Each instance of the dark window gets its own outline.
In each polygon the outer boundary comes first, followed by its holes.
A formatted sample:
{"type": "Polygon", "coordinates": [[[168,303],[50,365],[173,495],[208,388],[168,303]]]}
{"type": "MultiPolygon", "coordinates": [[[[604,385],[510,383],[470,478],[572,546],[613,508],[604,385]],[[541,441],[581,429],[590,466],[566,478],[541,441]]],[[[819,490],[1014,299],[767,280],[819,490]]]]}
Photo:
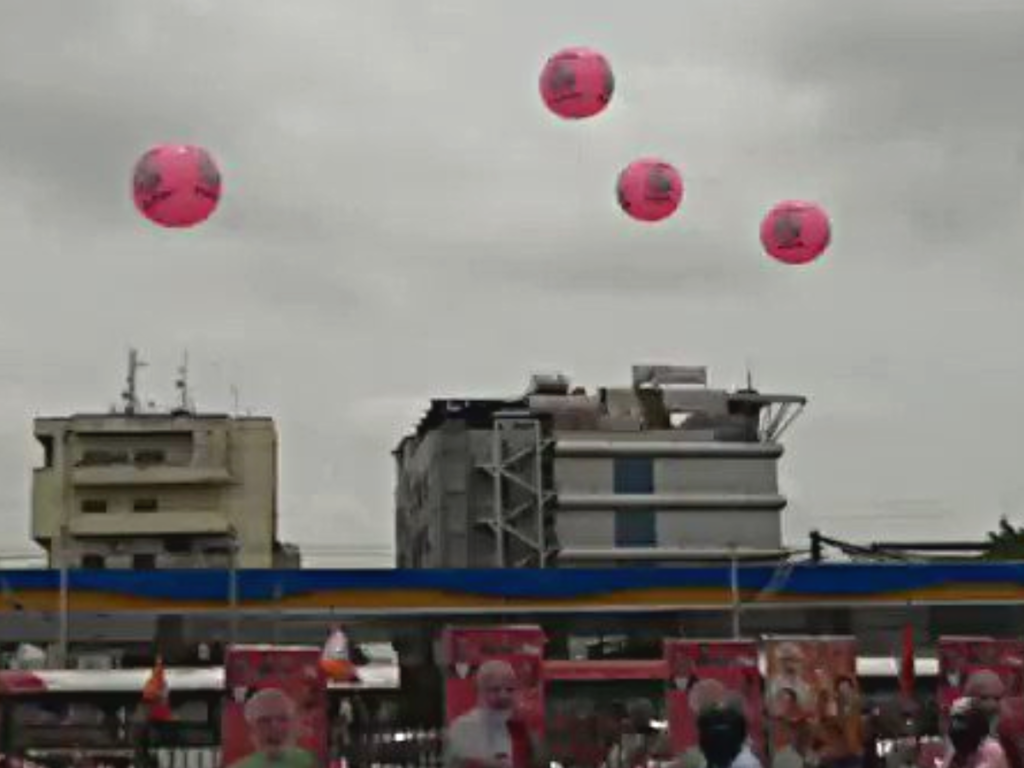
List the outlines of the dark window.
{"type": "MultiPolygon", "coordinates": [[[[629,508],[615,511],[615,545],[621,547],[652,547],[657,544],[656,517],[654,508],[629,508]]],[[[649,495],[654,493],[654,471],[653,460],[649,458],[623,458],[614,460],[614,490],[615,494],[649,495]]]]}
{"type": "Polygon", "coordinates": [[[101,570],[106,568],[106,560],[102,555],[92,554],[87,554],[82,557],[81,568],[88,570],[101,570]]]}
{"type": "Polygon", "coordinates": [[[136,570],[155,570],[156,566],[156,555],[152,554],[135,554],[132,560],[133,568],[136,570]]]}
{"type": "Polygon", "coordinates": [[[153,499],[136,499],[133,503],[133,511],[138,512],[157,512],[159,507],[157,499],[153,499]]]}
{"type": "Polygon", "coordinates": [[[108,505],[106,500],[100,499],[83,499],[80,506],[82,513],[103,513],[107,512],[108,505]]]}
{"type": "Polygon", "coordinates": [[[129,458],[127,451],[114,451],[99,449],[90,449],[84,451],[79,462],[79,466],[97,466],[128,463],[129,458]]]}
{"type": "Polygon", "coordinates": [[[170,536],[163,541],[167,552],[174,554],[187,554],[193,552],[193,540],[189,537],[170,536]]]}
{"type": "Polygon", "coordinates": [[[140,449],[135,452],[135,462],[142,465],[163,464],[166,460],[166,452],[161,449],[140,449]]]}

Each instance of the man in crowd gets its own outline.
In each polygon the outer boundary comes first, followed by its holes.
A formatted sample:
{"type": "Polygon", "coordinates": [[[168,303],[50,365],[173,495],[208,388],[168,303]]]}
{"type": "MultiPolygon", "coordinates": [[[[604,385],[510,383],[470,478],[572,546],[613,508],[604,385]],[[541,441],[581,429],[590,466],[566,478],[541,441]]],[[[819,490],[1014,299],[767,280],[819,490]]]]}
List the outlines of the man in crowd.
{"type": "Polygon", "coordinates": [[[651,702],[645,699],[634,699],[627,704],[627,713],[619,739],[612,747],[606,760],[606,768],[635,768],[635,766],[646,766],[650,760],[667,760],[672,758],[672,750],[666,727],[655,722],[655,711],[651,702]]]}
{"type": "Polygon", "coordinates": [[[1005,753],[997,740],[990,736],[990,721],[985,708],[976,700],[964,697],[955,701],[950,711],[949,734],[950,749],[944,762],[945,768],[1007,768],[1005,753]]]}
{"type": "Polygon", "coordinates": [[[965,683],[964,696],[973,699],[986,715],[994,733],[997,726],[1001,703],[1005,694],[1005,687],[999,675],[990,670],[984,669],[973,673],[965,683]]]}
{"type": "Polygon", "coordinates": [[[698,741],[707,768],[761,768],[761,763],[750,749],[747,741],[748,726],[741,702],[734,699],[725,699],[703,709],[697,718],[698,741]]]}
{"type": "Polygon", "coordinates": [[[481,664],[476,678],[478,697],[477,706],[453,721],[448,730],[445,747],[445,768],[532,768],[540,763],[539,748],[517,711],[517,699],[519,685],[514,669],[506,661],[490,660],[481,664]]]}

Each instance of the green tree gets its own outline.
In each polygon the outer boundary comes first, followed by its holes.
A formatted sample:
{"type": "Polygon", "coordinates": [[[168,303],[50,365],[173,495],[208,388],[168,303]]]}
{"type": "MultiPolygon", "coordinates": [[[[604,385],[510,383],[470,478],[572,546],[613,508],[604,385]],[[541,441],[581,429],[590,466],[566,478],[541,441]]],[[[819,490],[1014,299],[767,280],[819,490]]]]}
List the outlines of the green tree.
{"type": "Polygon", "coordinates": [[[1005,516],[1000,519],[998,530],[988,533],[989,549],[982,557],[988,560],[1024,560],[1024,527],[1014,527],[1005,516]]]}

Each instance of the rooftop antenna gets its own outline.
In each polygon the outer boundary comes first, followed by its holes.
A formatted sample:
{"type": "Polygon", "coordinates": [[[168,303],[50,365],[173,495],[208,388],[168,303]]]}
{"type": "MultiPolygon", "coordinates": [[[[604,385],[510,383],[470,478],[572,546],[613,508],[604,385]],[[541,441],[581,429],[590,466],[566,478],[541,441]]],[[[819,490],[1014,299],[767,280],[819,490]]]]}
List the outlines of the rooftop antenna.
{"type": "Polygon", "coordinates": [[[130,347],[128,357],[128,370],[125,390],[122,393],[122,399],[124,406],[124,413],[129,416],[134,415],[139,411],[140,404],[138,396],[138,383],[137,374],[140,369],[149,365],[140,359],[137,349],[130,347]]]}
{"type": "Polygon", "coordinates": [[[184,350],[183,359],[181,365],[177,368],[178,377],[175,381],[175,387],[178,391],[179,395],[179,403],[178,407],[180,411],[187,413],[193,411],[193,404],[191,400],[188,380],[189,368],[189,360],[188,351],[184,350]]]}
{"type": "Polygon", "coordinates": [[[238,416],[240,411],[240,394],[238,386],[234,384],[230,384],[230,392],[232,397],[233,407],[232,416],[238,416]]]}
{"type": "Polygon", "coordinates": [[[749,359],[745,361],[745,374],[746,386],[744,391],[751,393],[755,392],[752,369],[749,359]]]}

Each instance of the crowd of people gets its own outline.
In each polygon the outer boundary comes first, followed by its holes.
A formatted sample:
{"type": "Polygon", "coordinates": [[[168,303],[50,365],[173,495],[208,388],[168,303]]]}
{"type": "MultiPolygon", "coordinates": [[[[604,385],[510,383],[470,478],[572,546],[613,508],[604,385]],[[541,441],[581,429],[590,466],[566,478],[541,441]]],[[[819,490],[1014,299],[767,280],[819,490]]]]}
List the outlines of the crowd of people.
{"type": "MultiPolygon", "coordinates": [[[[925,725],[925,713],[912,702],[893,699],[889,706],[861,703],[853,680],[836,678],[836,701],[819,713],[813,724],[799,722],[778,708],[788,692],[810,695],[799,686],[780,683],[767,692],[771,729],[792,729],[783,749],[770,737],[766,749],[757,737],[746,703],[739,695],[690,699],[697,733],[694,745],[677,752],[673,747],[667,724],[656,720],[654,704],[643,699],[630,702],[615,734],[602,746],[603,768],[1024,768],[1024,698],[1006,696],[1002,681],[992,673],[978,673],[968,680],[962,693],[933,727],[925,725]]],[[[483,663],[477,677],[478,705],[452,722],[446,735],[444,768],[549,768],[557,758],[526,721],[517,706],[520,685],[511,666],[501,661],[483,663]]]]}

